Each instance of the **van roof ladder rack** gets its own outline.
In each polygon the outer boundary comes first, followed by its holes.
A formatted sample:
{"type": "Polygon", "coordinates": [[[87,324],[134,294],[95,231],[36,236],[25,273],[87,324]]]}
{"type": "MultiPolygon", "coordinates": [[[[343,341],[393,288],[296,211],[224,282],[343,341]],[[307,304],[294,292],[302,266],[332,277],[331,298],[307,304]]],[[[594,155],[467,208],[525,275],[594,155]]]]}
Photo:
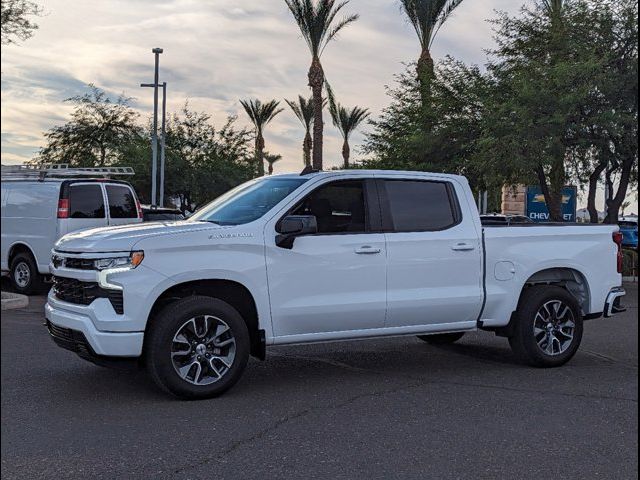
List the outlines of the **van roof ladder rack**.
{"type": "Polygon", "coordinates": [[[48,177],[102,177],[107,178],[113,176],[133,176],[135,173],[132,167],[83,167],[75,168],[71,167],[67,164],[45,164],[33,165],[28,164],[24,165],[2,165],[1,170],[2,179],[38,177],[41,181],[48,177]]]}

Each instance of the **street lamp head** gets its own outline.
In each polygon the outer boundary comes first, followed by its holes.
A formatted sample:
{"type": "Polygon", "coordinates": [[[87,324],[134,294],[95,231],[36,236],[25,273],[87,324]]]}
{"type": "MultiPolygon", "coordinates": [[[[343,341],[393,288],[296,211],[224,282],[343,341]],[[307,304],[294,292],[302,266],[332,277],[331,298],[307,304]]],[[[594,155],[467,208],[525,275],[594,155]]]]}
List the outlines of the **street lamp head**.
{"type": "Polygon", "coordinates": [[[152,51],[152,53],[157,54],[159,54],[163,53],[163,49],[161,48],[153,48],[152,51]]]}

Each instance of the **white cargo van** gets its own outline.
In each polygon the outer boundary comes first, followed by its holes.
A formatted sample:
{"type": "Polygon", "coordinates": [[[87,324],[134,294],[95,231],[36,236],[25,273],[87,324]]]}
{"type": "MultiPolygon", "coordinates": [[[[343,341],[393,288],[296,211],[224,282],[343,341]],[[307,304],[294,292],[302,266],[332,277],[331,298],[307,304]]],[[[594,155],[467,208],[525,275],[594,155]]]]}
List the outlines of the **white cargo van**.
{"type": "Polygon", "coordinates": [[[9,272],[11,281],[16,292],[30,294],[42,288],[45,275],[49,275],[49,265],[52,247],[59,238],[70,232],[97,227],[142,222],[142,212],[135,192],[129,183],[106,178],[112,175],[132,175],[134,170],[126,168],[82,169],[10,167],[2,167],[1,204],[1,268],[3,273],[9,272]]]}

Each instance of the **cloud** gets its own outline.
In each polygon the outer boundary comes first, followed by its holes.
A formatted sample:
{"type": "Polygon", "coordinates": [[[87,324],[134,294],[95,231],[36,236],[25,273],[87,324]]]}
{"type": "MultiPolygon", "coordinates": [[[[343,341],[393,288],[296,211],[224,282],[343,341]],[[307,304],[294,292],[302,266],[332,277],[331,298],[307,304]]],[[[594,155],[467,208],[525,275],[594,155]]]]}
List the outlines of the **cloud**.
{"type": "MultiPolygon", "coordinates": [[[[48,0],[47,15],[39,19],[40,27],[35,36],[22,45],[2,48],[2,162],[17,163],[30,158],[44,142],[42,133],[68,119],[69,105],[62,102],[65,98],[83,93],[87,83],[94,83],[114,96],[122,92],[135,98],[134,106],[146,117],[152,111],[151,89],[140,89],[139,83],[153,81],[152,47],[161,46],[161,81],[168,81],[168,110],[177,111],[188,98],[192,108],[210,113],[217,124],[223,124],[227,115],[237,115],[242,125],[248,125],[238,100],[242,98],[283,99],[309,94],[306,76],[310,61],[307,47],[282,0],[243,1],[219,0],[212,2],[188,0],[85,2],[81,0],[48,0]]],[[[347,13],[360,12],[360,19],[343,31],[337,40],[327,48],[323,59],[326,75],[343,104],[366,106],[376,115],[388,102],[384,88],[403,67],[401,63],[413,61],[418,56],[418,42],[412,29],[400,12],[399,2],[392,0],[352,0],[345,9],[347,13]]],[[[434,45],[434,56],[439,57],[449,54],[468,62],[483,63],[485,49],[492,46],[491,28],[485,21],[496,8],[515,12],[521,3],[510,0],[465,0],[442,29],[434,45]]],[[[287,107],[272,123],[266,133],[267,150],[285,156],[275,167],[278,172],[295,171],[301,168],[301,127],[287,107]]],[[[341,138],[326,117],[325,155],[328,166],[341,164],[341,138]]],[[[359,133],[353,137],[355,150],[364,137],[359,133]]]]}

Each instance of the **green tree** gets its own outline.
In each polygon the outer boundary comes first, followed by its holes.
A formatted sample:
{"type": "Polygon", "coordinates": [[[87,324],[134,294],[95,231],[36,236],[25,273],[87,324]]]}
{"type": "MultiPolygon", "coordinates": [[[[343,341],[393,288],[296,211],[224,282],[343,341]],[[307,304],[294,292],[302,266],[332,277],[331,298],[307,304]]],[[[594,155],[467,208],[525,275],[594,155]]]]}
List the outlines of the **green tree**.
{"type": "Polygon", "coordinates": [[[259,99],[251,100],[242,100],[240,101],[250,119],[254,126],[255,132],[255,161],[257,165],[257,174],[262,177],[265,173],[264,166],[264,148],[265,148],[264,133],[266,126],[284,109],[278,108],[280,102],[272,100],[263,104],[259,99]]]}
{"type": "Polygon", "coordinates": [[[308,74],[308,81],[312,91],[314,111],[313,136],[313,168],[321,170],[323,166],[323,109],[324,101],[322,96],[323,86],[325,79],[324,71],[320,59],[322,54],[328,43],[336,37],[338,33],[348,25],[358,19],[358,15],[349,15],[337,21],[336,17],[348,2],[348,0],[339,2],[332,0],[284,0],[293,16],[309,48],[312,58],[312,62],[308,74]]]}
{"type": "Polygon", "coordinates": [[[343,138],[342,157],[343,155],[343,165],[345,169],[349,168],[350,150],[349,139],[351,135],[370,114],[368,109],[356,106],[350,109],[348,109],[339,104],[334,104],[330,110],[333,122],[340,132],[343,138]]]}
{"type": "Polygon", "coordinates": [[[415,30],[420,43],[421,51],[416,67],[417,78],[420,85],[420,92],[423,109],[429,108],[430,100],[431,84],[435,76],[434,62],[431,53],[431,47],[438,31],[451,15],[455,8],[461,4],[463,0],[401,0],[401,7],[415,30]]]}
{"type": "Polygon", "coordinates": [[[297,101],[293,100],[285,100],[305,129],[305,134],[302,146],[303,148],[303,160],[306,167],[311,166],[311,156],[313,145],[311,134],[311,129],[313,125],[314,109],[312,99],[305,99],[303,96],[299,95],[297,101]]]}
{"type": "Polygon", "coordinates": [[[28,0],[0,0],[0,7],[1,44],[11,44],[26,40],[33,36],[34,32],[38,29],[38,25],[33,21],[32,17],[38,16],[42,16],[42,8],[35,2],[28,0]]]}
{"type": "Polygon", "coordinates": [[[131,108],[129,98],[121,95],[113,102],[104,91],[91,84],[87,93],[64,100],[75,105],[69,122],[61,126],[54,127],[45,134],[47,144],[40,151],[37,161],[53,163],[65,163],[77,167],[101,167],[110,165],[118,159],[122,147],[140,135],[140,129],[137,123],[139,114],[131,108]]]}

